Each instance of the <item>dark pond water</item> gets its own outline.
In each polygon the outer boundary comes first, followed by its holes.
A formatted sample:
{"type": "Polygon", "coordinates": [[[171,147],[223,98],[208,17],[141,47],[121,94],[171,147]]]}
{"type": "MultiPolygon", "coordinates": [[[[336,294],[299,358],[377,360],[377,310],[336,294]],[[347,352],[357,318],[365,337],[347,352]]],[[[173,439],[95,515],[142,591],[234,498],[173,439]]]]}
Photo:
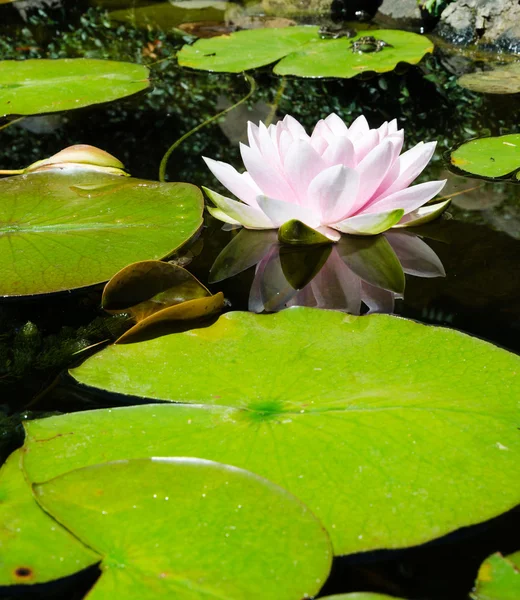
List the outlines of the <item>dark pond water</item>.
{"type": "MultiPolygon", "coordinates": [[[[429,260],[413,262],[418,246],[409,247],[410,237],[395,237],[392,241],[408,271],[404,297],[378,296],[375,308],[424,322],[457,328],[518,352],[520,348],[520,220],[519,187],[501,182],[489,183],[449,173],[442,156],[449,148],[470,137],[518,132],[519,96],[478,95],[458,87],[455,79],[472,64],[472,56],[444,46],[417,66],[398,67],[397,72],[350,81],[286,79],[282,87],[268,67],[254,73],[258,89],[247,105],[191,136],[175,151],[168,164],[167,179],[218,188],[201,160],[201,154],[240,166],[238,143],[244,137],[246,121],[292,114],[310,130],[316,121],[335,111],[348,121],[363,113],[373,127],[394,117],[405,130],[405,145],[411,146],[420,141],[438,140],[436,156],[423,175],[425,179],[449,178],[444,195],[456,194],[445,218],[416,230],[416,241],[429,260]]],[[[248,92],[242,76],[186,71],[169,58],[190,37],[160,21],[141,24],[121,16],[111,20],[108,11],[128,8],[132,1],[112,0],[91,6],[86,2],[65,2],[65,8],[24,12],[9,5],[0,5],[0,59],[83,56],[134,61],[152,65],[153,91],[111,104],[60,114],[24,119],[0,131],[0,167],[14,170],[77,143],[97,145],[121,159],[134,177],[156,179],[161,158],[174,140],[248,92]]],[[[111,405],[111,398],[88,395],[74,387],[62,371],[79,358],[74,354],[91,345],[115,338],[122,330],[121,320],[107,315],[100,309],[101,288],[0,303],[0,450],[3,458],[22,441],[20,420],[56,411],[66,412],[111,405]]],[[[421,547],[397,552],[383,552],[337,560],[322,595],[367,589],[412,598],[461,600],[467,597],[480,562],[497,549],[507,554],[518,549],[519,511],[421,547]]],[[[280,281],[280,259],[266,237],[262,269],[253,267],[217,283],[209,283],[209,271],[221,251],[236,235],[208,216],[200,237],[176,258],[213,291],[223,291],[231,310],[278,310],[286,304],[317,301],[289,292],[280,281]]],[[[99,573],[95,569],[56,584],[2,592],[1,597],[45,598],[82,598],[99,573]]],[[[364,313],[375,306],[364,296],[347,291],[329,298],[328,307],[364,313]]],[[[326,264],[313,282],[329,288],[335,273],[324,273],[329,261],[311,252],[298,259],[305,266],[301,281],[309,282],[318,264],[326,264]]],[[[249,26],[258,13],[236,5],[231,21],[249,26]]],[[[330,16],[306,15],[304,23],[327,23],[330,16]]]]}

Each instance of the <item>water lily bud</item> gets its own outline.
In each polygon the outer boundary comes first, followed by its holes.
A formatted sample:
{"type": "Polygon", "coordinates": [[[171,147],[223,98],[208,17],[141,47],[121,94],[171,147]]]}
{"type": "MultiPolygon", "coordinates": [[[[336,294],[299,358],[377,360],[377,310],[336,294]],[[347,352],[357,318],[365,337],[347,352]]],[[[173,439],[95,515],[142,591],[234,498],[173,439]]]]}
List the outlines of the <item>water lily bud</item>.
{"type": "Polygon", "coordinates": [[[113,156],[105,151],[90,145],[79,144],[65,148],[56,154],[48,158],[36,162],[32,164],[24,170],[25,174],[37,171],[52,169],[83,168],[90,170],[95,170],[120,175],[125,175],[123,163],[113,156]]]}

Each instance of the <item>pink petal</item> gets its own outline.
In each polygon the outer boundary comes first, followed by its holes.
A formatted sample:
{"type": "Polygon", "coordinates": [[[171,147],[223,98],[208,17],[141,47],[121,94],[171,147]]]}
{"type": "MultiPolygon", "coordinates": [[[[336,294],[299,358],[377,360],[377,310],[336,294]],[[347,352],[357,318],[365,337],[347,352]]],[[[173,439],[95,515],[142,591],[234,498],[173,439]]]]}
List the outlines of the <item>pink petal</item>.
{"type": "Polygon", "coordinates": [[[404,214],[407,214],[417,209],[434,197],[444,186],[447,180],[440,181],[432,181],[419,184],[394,193],[382,199],[371,204],[363,212],[372,214],[399,208],[404,209],[404,214]]]}
{"type": "Polygon", "coordinates": [[[356,169],[360,178],[360,186],[356,203],[353,208],[353,212],[361,209],[364,205],[372,196],[382,182],[391,166],[394,153],[394,148],[391,141],[387,140],[380,144],[357,165],[356,169]]]}
{"type": "Polygon", "coordinates": [[[260,147],[258,135],[259,131],[259,127],[252,122],[248,120],[247,127],[247,136],[250,147],[260,151],[260,147]]]}
{"type": "MultiPolygon", "coordinates": [[[[327,166],[321,157],[312,146],[309,141],[299,140],[293,143],[287,152],[284,158],[284,169],[286,178],[291,187],[294,191],[300,203],[305,203],[308,187],[314,177],[327,166]]],[[[270,194],[273,197],[280,197],[280,195],[270,194]]]]}
{"type": "Polygon", "coordinates": [[[322,223],[334,223],[342,220],[350,214],[351,210],[355,203],[359,187],[359,176],[356,170],[350,169],[341,165],[337,165],[324,170],[315,177],[309,185],[306,205],[310,207],[320,215],[320,219],[322,223]]]}
{"type": "Polygon", "coordinates": [[[233,194],[238,198],[250,206],[257,207],[256,200],[256,196],[262,192],[251,178],[245,174],[241,174],[233,167],[227,163],[203,157],[203,159],[208,167],[217,179],[233,194]]]}
{"type": "Polygon", "coordinates": [[[274,197],[282,198],[289,202],[297,202],[294,192],[285,179],[277,170],[267,163],[260,153],[244,144],[240,144],[240,149],[243,161],[246,168],[256,185],[264,194],[274,197]]]}
{"type": "Polygon", "coordinates": [[[274,144],[268,131],[264,123],[260,122],[259,124],[258,137],[260,147],[260,151],[265,160],[271,164],[271,165],[281,171],[281,161],[278,146],[274,144]]]}
{"type": "Polygon", "coordinates": [[[354,147],[351,141],[346,137],[342,136],[334,139],[322,155],[323,159],[327,165],[332,166],[340,164],[349,167],[355,167],[356,163],[354,147]]]}
{"type": "Polygon", "coordinates": [[[395,119],[394,119],[388,123],[388,133],[391,134],[397,132],[398,128],[397,120],[395,119]]]}
{"type": "Polygon", "coordinates": [[[330,129],[332,133],[336,136],[344,136],[349,135],[349,129],[342,119],[336,114],[332,113],[324,119],[324,121],[330,129]]]}
{"type": "Polygon", "coordinates": [[[371,130],[360,139],[354,140],[349,135],[349,137],[354,143],[356,163],[361,162],[372,150],[378,146],[379,142],[379,137],[376,130],[371,130]]]}
{"type": "Polygon", "coordinates": [[[294,219],[301,221],[310,227],[315,228],[320,225],[319,217],[312,211],[294,203],[290,203],[265,196],[258,196],[257,201],[259,206],[275,227],[279,227],[288,221],[294,219]]]}
{"type": "Polygon", "coordinates": [[[399,174],[386,189],[381,189],[379,200],[395,192],[402,190],[410,185],[424,169],[430,160],[435,150],[436,142],[430,142],[425,144],[421,142],[411,149],[401,155],[398,160],[399,168],[399,174]]]}
{"type": "Polygon", "coordinates": [[[380,143],[388,134],[388,122],[384,122],[377,130],[380,143]]]}
{"type": "Polygon", "coordinates": [[[365,117],[362,115],[356,118],[348,129],[348,135],[353,142],[359,138],[363,137],[369,133],[370,129],[369,125],[365,117]]]}
{"type": "Polygon", "coordinates": [[[294,139],[310,139],[306,132],[304,128],[296,119],[289,115],[286,115],[282,122],[285,128],[290,132],[294,139]]]}
{"type": "Polygon", "coordinates": [[[403,210],[396,209],[391,211],[383,212],[375,214],[363,214],[350,217],[338,223],[333,224],[333,228],[344,233],[359,235],[375,235],[383,232],[395,225],[403,217],[403,210]]]}

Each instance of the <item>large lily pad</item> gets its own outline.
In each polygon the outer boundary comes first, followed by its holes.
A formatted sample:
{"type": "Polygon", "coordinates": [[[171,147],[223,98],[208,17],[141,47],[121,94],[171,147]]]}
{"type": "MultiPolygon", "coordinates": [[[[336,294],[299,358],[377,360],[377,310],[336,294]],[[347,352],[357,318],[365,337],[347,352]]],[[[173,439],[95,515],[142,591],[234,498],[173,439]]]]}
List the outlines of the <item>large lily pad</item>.
{"type": "Polygon", "coordinates": [[[48,517],[37,504],[20,468],[21,456],[20,451],[15,451],[3,466],[0,472],[0,585],[27,584],[42,583],[70,575],[92,564],[99,562],[100,557],[70,534],[57,523],[48,517]]]}
{"type": "Polygon", "coordinates": [[[331,596],[323,597],[322,600],[401,600],[395,597],[376,593],[368,592],[355,592],[353,593],[343,594],[331,596]]]}
{"type": "Polygon", "coordinates": [[[287,56],[275,66],[274,72],[280,75],[292,75],[304,77],[331,77],[350,78],[365,72],[374,72],[381,73],[391,71],[401,62],[416,64],[428,53],[433,51],[434,45],[426,36],[398,30],[378,30],[374,31],[361,31],[352,39],[342,38],[334,40],[314,40],[302,48],[287,56]],[[377,40],[381,40],[391,45],[377,52],[356,52],[353,45],[363,36],[372,36],[377,40]]]}
{"type": "Polygon", "coordinates": [[[344,38],[333,40],[319,38],[318,27],[287,27],[276,29],[264,29],[240,31],[232,34],[197,41],[192,45],[185,45],[178,54],[179,65],[198,69],[222,72],[240,72],[269,64],[282,59],[274,68],[274,72],[281,75],[296,75],[304,77],[336,77],[349,78],[366,71],[384,72],[393,70],[399,62],[418,63],[425,54],[433,50],[433,43],[425,36],[397,30],[360,31],[353,39],[344,38]],[[353,44],[367,34],[390,44],[375,52],[359,52],[353,44]]]}
{"type": "Polygon", "coordinates": [[[451,153],[451,164],[466,173],[492,179],[509,175],[520,169],[520,134],[507,134],[509,135],[476,139],[462,144],[451,153]]]}
{"type": "MultiPolygon", "coordinates": [[[[274,484],[243,470],[202,460],[186,458],[153,458],[103,464],[70,472],[41,485],[35,486],[36,498],[48,512],[74,534],[103,556],[101,577],[87,597],[93,600],[116,598],[146,600],[165,598],[197,600],[202,598],[298,600],[316,595],[329,572],[332,555],[330,540],[315,516],[293,496],[274,484]]],[[[33,552],[42,553],[37,546],[33,552]]]]}
{"type": "Polygon", "coordinates": [[[494,554],[486,559],[480,567],[475,587],[471,596],[475,600],[517,600],[520,596],[520,552],[505,557],[498,553],[494,554]]]}
{"type": "Polygon", "coordinates": [[[520,445],[518,430],[519,357],[455,331],[434,328],[388,316],[351,317],[338,312],[296,307],[271,316],[229,312],[209,327],[127,346],[113,346],[101,352],[70,372],[79,382],[101,389],[142,398],[186,403],[77,414],[28,423],[27,469],[34,480],[46,479],[65,470],[116,458],[156,455],[198,456],[246,468],[285,487],[307,504],[326,525],[338,554],[372,549],[413,545],[494,516],[511,508],[520,500],[517,485],[520,445]]]}
{"type": "Polygon", "coordinates": [[[202,224],[203,199],[200,191],[193,185],[181,183],[161,183],[121,177],[114,175],[72,169],[64,171],[49,171],[0,179],[0,295],[9,296],[41,294],[73,289],[106,281],[127,264],[138,260],[163,258],[190,238],[202,224]]]}
{"type": "Polygon", "coordinates": [[[32,59],[21,61],[0,61],[0,117],[11,115],[30,115],[63,111],[116,100],[140,92],[149,86],[149,71],[145,66],[131,63],[91,59],[32,59]]]}
{"type": "Polygon", "coordinates": [[[239,31],[228,35],[198,40],[192,45],[186,45],[178,52],[178,62],[182,66],[203,70],[218,72],[231,72],[236,73],[260,67],[274,62],[299,48],[317,36],[318,27],[299,27],[269,28],[239,31]]]}

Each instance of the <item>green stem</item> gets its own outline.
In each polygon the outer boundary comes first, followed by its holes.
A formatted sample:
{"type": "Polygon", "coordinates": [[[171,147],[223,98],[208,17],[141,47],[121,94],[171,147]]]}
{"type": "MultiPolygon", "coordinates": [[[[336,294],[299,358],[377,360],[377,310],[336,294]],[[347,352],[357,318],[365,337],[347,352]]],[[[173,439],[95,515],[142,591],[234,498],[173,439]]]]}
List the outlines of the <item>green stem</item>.
{"type": "Polygon", "coordinates": [[[275,117],[283,94],[285,90],[286,84],[286,78],[282,76],[273,104],[271,105],[271,109],[265,121],[266,128],[270,125],[275,117]]]}
{"type": "Polygon", "coordinates": [[[201,123],[192,129],[172,144],[162,158],[159,169],[159,182],[165,182],[166,169],[169,158],[176,148],[189,137],[207,125],[212,123],[222,116],[248,100],[254,93],[256,89],[256,84],[254,79],[246,73],[242,73],[249,84],[250,88],[247,94],[242,99],[201,123]]]}
{"type": "Polygon", "coordinates": [[[6,124],[0,126],[0,131],[1,131],[16,123],[21,121],[25,119],[25,117],[20,117],[6,123],[6,124]]]}
{"type": "Polygon", "coordinates": [[[25,169],[22,169],[18,170],[0,170],[0,175],[15,175],[24,173],[25,169]]]}

